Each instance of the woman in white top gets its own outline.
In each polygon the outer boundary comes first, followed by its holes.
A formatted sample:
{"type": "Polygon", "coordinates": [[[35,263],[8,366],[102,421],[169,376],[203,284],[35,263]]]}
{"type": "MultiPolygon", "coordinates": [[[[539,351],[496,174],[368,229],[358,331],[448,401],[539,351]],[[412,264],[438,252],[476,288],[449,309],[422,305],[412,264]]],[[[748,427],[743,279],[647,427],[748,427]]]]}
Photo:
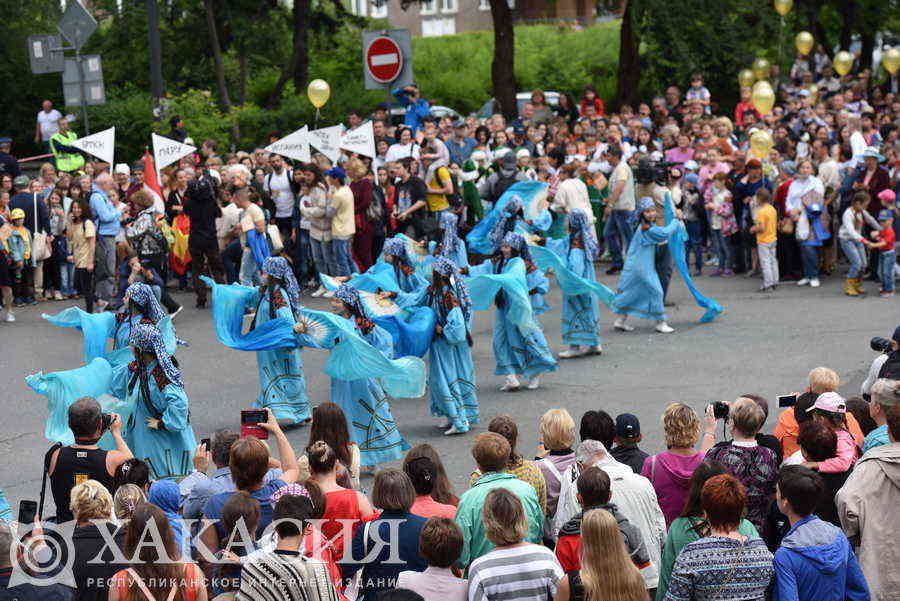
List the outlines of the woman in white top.
{"type": "Polygon", "coordinates": [[[796,174],[787,192],[785,204],[785,212],[795,223],[795,237],[800,247],[800,254],[803,266],[803,278],[796,283],[801,286],[808,285],[815,288],[820,285],[818,277],[818,247],[822,246],[822,241],[830,237],[830,233],[823,231],[821,215],[827,210],[824,205],[824,187],[820,179],[814,175],[812,162],[807,158],[799,162],[796,174]]]}
{"type": "Polygon", "coordinates": [[[838,235],[840,246],[851,264],[845,284],[844,293],[850,296],[856,296],[866,293],[861,284],[861,276],[867,266],[867,247],[871,246],[871,242],[862,235],[862,228],[864,222],[876,231],[881,229],[877,221],[864,209],[869,200],[869,195],[865,192],[856,192],[852,198],[851,206],[846,209],[843,215],[838,235]]]}
{"type": "Polygon", "coordinates": [[[420,149],[419,145],[415,142],[412,136],[411,130],[407,128],[402,128],[399,133],[398,142],[389,147],[385,156],[385,162],[393,162],[403,158],[411,157],[417,160],[419,159],[420,149]]]}

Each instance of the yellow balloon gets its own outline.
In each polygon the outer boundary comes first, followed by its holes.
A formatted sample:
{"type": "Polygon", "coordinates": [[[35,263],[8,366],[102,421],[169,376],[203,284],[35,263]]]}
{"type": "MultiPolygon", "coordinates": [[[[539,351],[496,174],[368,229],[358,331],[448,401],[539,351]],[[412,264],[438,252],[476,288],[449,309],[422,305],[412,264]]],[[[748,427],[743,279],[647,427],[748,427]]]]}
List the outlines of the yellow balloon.
{"type": "Polygon", "coordinates": [[[813,105],[817,101],[819,90],[817,84],[811,84],[806,88],[810,93],[810,98],[813,105]]]}
{"type": "Polygon", "coordinates": [[[766,157],[774,145],[774,141],[769,133],[763,130],[755,130],[750,138],[750,149],[752,154],[761,160],[766,157]]]}
{"type": "Polygon", "coordinates": [[[752,86],[756,79],[755,75],[751,69],[743,69],[738,73],[738,78],[739,84],[741,88],[748,87],[752,86]]]}
{"type": "Polygon", "coordinates": [[[814,38],[808,31],[800,31],[795,38],[795,45],[800,55],[808,55],[812,48],[814,43],[814,38]]]}
{"type": "Polygon", "coordinates": [[[321,79],[315,79],[309,83],[307,91],[308,98],[315,108],[320,108],[326,104],[330,96],[330,87],[328,83],[321,79]]]}
{"type": "Polygon", "coordinates": [[[853,57],[848,51],[841,51],[834,55],[833,66],[836,72],[842,77],[848,73],[851,69],[853,64],[853,57]]]}
{"type": "Polygon", "coordinates": [[[763,115],[767,114],[771,111],[775,101],[775,96],[773,88],[768,81],[763,80],[755,83],[752,89],[751,101],[754,107],[763,115]]]}
{"type": "Polygon", "coordinates": [[[787,15],[790,11],[793,5],[793,0],[774,0],[773,2],[775,10],[779,15],[783,17],[787,15]]]}
{"type": "Polygon", "coordinates": [[[758,58],[753,62],[752,69],[757,80],[764,80],[768,78],[771,70],[771,64],[766,58],[758,58]]]}
{"type": "Polygon", "coordinates": [[[900,49],[895,47],[886,51],[882,59],[882,63],[886,70],[892,75],[894,75],[900,67],[900,49]]]}

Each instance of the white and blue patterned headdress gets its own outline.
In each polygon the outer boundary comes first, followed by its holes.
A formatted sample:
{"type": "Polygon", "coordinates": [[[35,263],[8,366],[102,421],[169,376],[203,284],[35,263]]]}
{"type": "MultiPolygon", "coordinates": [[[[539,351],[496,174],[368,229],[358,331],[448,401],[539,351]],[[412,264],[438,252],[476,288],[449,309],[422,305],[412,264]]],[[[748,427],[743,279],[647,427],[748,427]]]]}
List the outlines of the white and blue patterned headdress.
{"type": "Polygon", "coordinates": [[[412,265],[407,254],[407,250],[405,242],[401,238],[393,237],[385,241],[383,248],[383,253],[386,255],[390,255],[399,259],[407,265],[412,265]]]}
{"type": "Polygon", "coordinates": [[[440,255],[446,257],[451,257],[456,253],[459,242],[458,234],[457,230],[458,220],[457,216],[453,213],[448,211],[440,215],[439,225],[443,232],[443,238],[441,242],[441,248],[440,255]]]}
{"type": "Polygon", "coordinates": [[[271,256],[266,258],[263,264],[263,271],[271,276],[279,279],[284,283],[284,287],[289,297],[292,311],[296,312],[300,307],[300,302],[299,287],[291,266],[285,258],[276,256],[271,256]]]}
{"type": "Polygon", "coordinates": [[[592,227],[584,211],[580,209],[573,209],[568,215],[570,228],[575,230],[580,237],[586,254],[589,260],[594,261],[598,254],[598,245],[592,234],[592,227]]]}
{"type": "Polygon", "coordinates": [[[507,246],[516,251],[521,258],[527,263],[532,262],[530,251],[527,243],[521,234],[514,232],[508,232],[503,238],[499,246],[507,246]]]}
{"type": "Polygon", "coordinates": [[[347,304],[357,311],[359,316],[365,319],[371,319],[365,306],[361,300],[358,290],[351,286],[343,282],[334,292],[334,296],[347,304]]]}
{"type": "Polygon", "coordinates": [[[159,301],[153,292],[151,287],[145,283],[141,282],[134,282],[126,290],[126,295],[132,302],[141,307],[143,312],[146,317],[156,323],[163,319],[167,314],[163,309],[159,301]]]}
{"type": "Polygon", "coordinates": [[[151,324],[140,323],[132,326],[129,343],[142,352],[150,352],[155,355],[158,363],[171,383],[183,387],[180,370],[174,364],[171,357],[166,350],[162,335],[157,327],[151,324]]]}
{"type": "Polygon", "coordinates": [[[454,293],[459,301],[461,310],[464,318],[467,324],[471,318],[472,302],[469,293],[468,287],[459,274],[456,264],[451,260],[442,256],[436,258],[433,264],[433,270],[449,280],[453,287],[454,293]]]}
{"type": "Polygon", "coordinates": [[[506,233],[514,230],[518,211],[522,210],[522,200],[517,196],[513,196],[503,208],[495,225],[490,234],[490,239],[495,253],[498,250],[506,233]]]}

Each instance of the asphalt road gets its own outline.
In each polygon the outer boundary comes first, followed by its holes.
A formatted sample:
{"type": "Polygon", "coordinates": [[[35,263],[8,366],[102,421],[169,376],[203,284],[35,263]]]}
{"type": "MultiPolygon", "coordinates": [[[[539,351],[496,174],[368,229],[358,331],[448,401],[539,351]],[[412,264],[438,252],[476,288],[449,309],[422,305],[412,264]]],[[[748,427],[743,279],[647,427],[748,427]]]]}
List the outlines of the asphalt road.
{"type": "MultiPolygon", "coordinates": [[[[473,354],[477,369],[482,422],[465,436],[443,437],[429,413],[427,399],[394,401],[392,408],[401,430],[411,444],[428,441],[438,449],[459,494],[474,463],[468,449],[473,438],[496,414],[509,413],[518,420],[520,449],[527,457],[534,451],[540,414],[552,407],[567,407],[577,421],[587,409],[604,409],[612,415],[628,411],[641,419],[645,451],[663,450],[659,417],[667,402],[684,401],[700,412],[711,399],[732,399],[743,393],[758,393],[773,401],[777,395],[803,389],[807,372],[818,364],[833,367],[841,376],[843,393],[855,395],[873,357],[867,342],[874,335],[890,336],[898,321],[897,300],[873,297],[853,299],[843,296],[837,277],[825,281],[819,290],[784,284],[773,294],[756,293],[759,280],[700,278],[699,287],[719,300],[726,310],[714,323],[700,325],[697,320],[702,313],[676,275],[669,297],[678,304],[669,311],[669,323],[678,330],[670,335],[655,334],[649,322],[634,321],[635,333],[613,332],[611,314],[601,313],[603,356],[562,361],[557,372],[544,376],[540,390],[500,393],[501,378],[493,375],[494,363],[491,348],[492,312],[480,312],[476,319],[473,354]]],[[[15,511],[20,499],[38,499],[42,456],[50,444],[42,437],[47,403],[25,386],[24,377],[39,370],[54,371],[79,367],[82,361],[81,336],[76,330],[56,328],[40,318],[42,312],[53,313],[69,305],[58,301],[18,311],[16,324],[0,324],[0,459],[0,485],[15,511]]],[[[186,307],[177,320],[178,334],[192,345],[179,353],[198,441],[220,427],[238,427],[239,413],[258,392],[255,356],[226,348],[214,338],[209,310],[194,310],[192,295],[175,294],[186,307]]],[[[329,380],[322,370],[324,351],[306,350],[303,355],[310,399],[315,404],[329,399],[329,380]]],[[[553,309],[541,318],[553,350],[560,351],[559,292],[555,287],[548,297],[553,309]]],[[[301,450],[307,443],[308,429],[299,427],[287,433],[295,448],[301,450]]],[[[312,308],[326,309],[325,300],[303,297],[312,308]]],[[[775,420],[771,415],[766,427],[771,430],[775,420]]]]}

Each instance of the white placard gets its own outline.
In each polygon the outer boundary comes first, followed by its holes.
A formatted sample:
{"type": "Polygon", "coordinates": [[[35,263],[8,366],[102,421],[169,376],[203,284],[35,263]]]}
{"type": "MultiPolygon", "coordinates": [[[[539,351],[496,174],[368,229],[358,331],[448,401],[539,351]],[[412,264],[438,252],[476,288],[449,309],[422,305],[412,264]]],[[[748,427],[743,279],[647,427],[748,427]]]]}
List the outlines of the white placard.
{"type": "Polygon", "coordinates": [[[309,132],[308,128],[305,124],[302,128],[271,144],[264,149],[267,151],[305,163],[309,163],[311,160],[309,146],[309,132]]]}
{"type": "Polygon", "coordinates": [[[102,160],[112,166],[114,163],[114,153],[115,127],[112,127],[97,133],[77,139],[71,145],[102,160]]]}
{"type": "Polygon", "coordinates": [[[327,157],[333,164],[337,161],[340,155],[340,145],[343,126],[339,124],[334,126],[309,131],[309,143],[327,157]]]}
{"type": "Polygon", "coordinates": [[[189,155],[197,150],[194,146],[189,145],[152,133],[152,141],[155,166],[158,172],[167,166],[185,156],[189,155]]]}
{"type": "Polygon", "coordinates": [[[368,121],[356,129],[346,132],[343,136],[340,143],[341,149],[347,150],[367,157],[374,158],[376,153],[375,146],[373,126],[373,121],[368,121]]]}

